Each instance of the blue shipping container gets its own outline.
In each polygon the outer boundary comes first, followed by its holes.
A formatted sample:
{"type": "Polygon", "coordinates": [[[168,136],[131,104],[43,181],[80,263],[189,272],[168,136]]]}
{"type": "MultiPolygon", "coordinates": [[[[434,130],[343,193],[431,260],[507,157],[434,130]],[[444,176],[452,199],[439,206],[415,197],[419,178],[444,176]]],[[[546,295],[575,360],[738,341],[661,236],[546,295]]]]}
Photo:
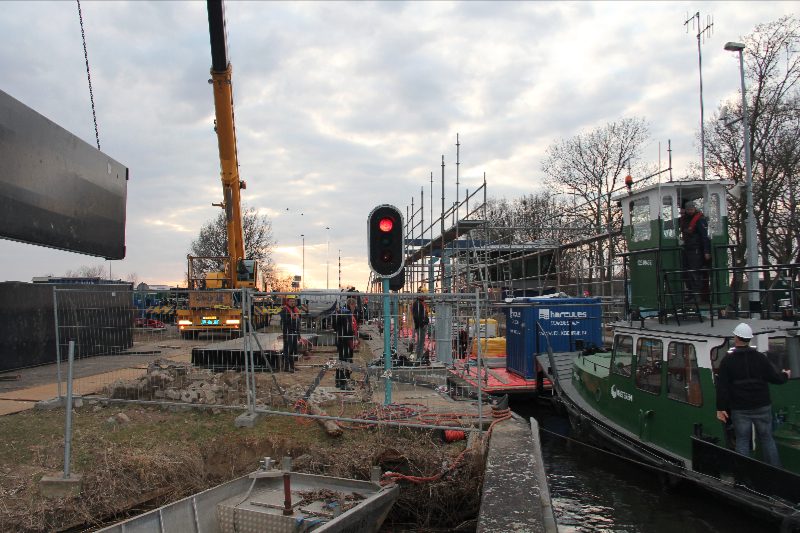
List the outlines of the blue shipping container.
{"type": "Polygon", "coordinates": [[[562,298],[533,297],[529,298],[516,298],[506,307],[507,352],[506,365],[508,370],[526,379],[536,378],[536,367],[535,358],[538,354],[547,352],[548,343],[553,352],[563,352],[574,351],[591,345],[602,346],[602,327],[601,320],[602,312],[599,298],[562,298]]]}

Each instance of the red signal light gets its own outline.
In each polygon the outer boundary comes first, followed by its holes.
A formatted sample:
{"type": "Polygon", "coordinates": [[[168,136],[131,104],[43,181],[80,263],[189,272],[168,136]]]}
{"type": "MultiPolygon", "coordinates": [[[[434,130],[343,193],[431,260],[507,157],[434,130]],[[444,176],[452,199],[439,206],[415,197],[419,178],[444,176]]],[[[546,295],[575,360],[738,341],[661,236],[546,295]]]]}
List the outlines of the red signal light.
{"type": "Polygon", "coordinates": [[[378,226],[381,232],[387,233],[391,231],[394,225],[394,220],[390,217],[385,217],[380,219],[378,226]]]}
{"type": "Polygon", "coordinates": [[[384,204],[377,207],[370,212],[367,222],[368,234],[369,258],[370,268],[377,274],[382,277],[390,278],[403,268],[405,248],[403,234],[403,217],[399,210],[393,206],[384,204]]]}

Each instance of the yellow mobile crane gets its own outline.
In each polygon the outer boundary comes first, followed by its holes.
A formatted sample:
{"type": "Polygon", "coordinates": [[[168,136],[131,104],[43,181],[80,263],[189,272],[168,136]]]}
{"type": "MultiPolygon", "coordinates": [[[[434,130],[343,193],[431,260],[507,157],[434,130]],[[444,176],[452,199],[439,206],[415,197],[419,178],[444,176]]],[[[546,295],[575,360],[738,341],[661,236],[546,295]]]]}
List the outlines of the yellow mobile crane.
{"type": "Polygon", "coordinates": [[[222,203],[213,205],[221,207],[225,210],[228,256],[206,257],[188,256],[188,308],[177,310],[178,325],[183,337],[201,332],[225,331],[237,335],[241,327],[241,304],[231,291],[216,291],[208,289],[230,289],[255,288],[258,279],[257,264],[255,260],[245,259],[240,192],[247,184],[239,177],[232,88],[232,70],[228,57],[223,0],[207,0],[210,40],[212,56],[211,78],[209,82],[213,87],[215,110],[215,129],[218,141],[223,199],[222,203]],[[222,270],[198,274],[199,265],[208,265],[210,261],[220,265],[222,270]]]}

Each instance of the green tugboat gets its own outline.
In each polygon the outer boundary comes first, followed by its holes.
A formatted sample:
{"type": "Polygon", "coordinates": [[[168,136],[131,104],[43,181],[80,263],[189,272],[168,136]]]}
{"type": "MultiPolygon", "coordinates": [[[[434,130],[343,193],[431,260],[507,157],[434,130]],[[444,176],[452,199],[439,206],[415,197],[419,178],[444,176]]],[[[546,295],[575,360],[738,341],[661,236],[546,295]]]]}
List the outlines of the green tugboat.
{"type": "Polygon", "coordinates": [[[728,256],[726,188],[729,181],[686,181],[655,185],[619,196],[624,218],[624,235],[628,245],[626,264],[628,320],[613,323],[613,348],[605,352],[559,353],[539,356],[540,363],[550,371],[559,400],[564,405],[577,432],[596,438],[629,458],[657,467],[670,482],[688,480],[782,524],[781,531],[800,531],[800,328],[794,316],[796,264],[773,267],[770,278],[760,268],[758,278],[789,280],[777,295],[762,290],[759,297],[768,302],[783,300],[782,307],[766,313],[779,319],[751,318],[737,310],[741,295],[730,290],[749,272],[729,266],[728,256]],[[774,422],[774,435],[782,465],[781,469],[765,463],[756,444],[751,458],[734,452],[733,432],[717,419],[715,382],[720,364],[733,346],[733,329],[741,322],[747,323],[755,334],[750,344],[766,355],[777,369],[791,369],[791,379],[781,386],[770,385],[774,422]],[[689,292],[682,266],[678,208],[690,200],[701,205],[708,220],[712,256],[711,267],[703,273],[702,289],[689,292]]]}

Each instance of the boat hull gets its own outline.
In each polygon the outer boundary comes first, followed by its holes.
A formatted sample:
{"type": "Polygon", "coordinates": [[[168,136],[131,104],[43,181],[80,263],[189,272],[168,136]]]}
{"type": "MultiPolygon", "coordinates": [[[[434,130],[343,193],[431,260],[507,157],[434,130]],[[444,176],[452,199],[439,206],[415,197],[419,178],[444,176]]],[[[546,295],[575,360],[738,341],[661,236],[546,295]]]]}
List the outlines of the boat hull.
{"type": "Polygon", "coordinates": [[[788,470],[777,468],[756,459],[745,457],[717,443],[724,442],[723,437],[706,434],[703,424],[698,423],[684,433],[690,450],[684,455],[664,447],[649,437],[657,432],[646,424],[655,424],[664,419],[654,415],[648,420],[645,416],[637,428],[626,428],[611,418],[615,414],[608,408],[609,402],[622,401],[617,390],[612,390],[608,383],[608,373],[598,365],[589,364],[576,353],[559,353],[540,356],[539,361],[553,379],[559,402],[568,416],[572,427],[579,438],[593,442],[620,455],[624,458],[656,468],[661,472],[661,480],[672,486],[685,480],[709,491],[729,502],[747,509],[774,523],[782,523],[784,531],[800,531],[800,475],[788,470]]]}
{"type": "Polygon", "coordinates": [[[693,456],[693,461],[683,461],[679,458],[665,454],[663,450],[650,446],[606,423],[591,413],[580,408],[567,397],[561,398],[572,427],[581,439],[593,442],[622,456],[657,468],[661,473],[660,479],[671,487],[681,482],[689,482],[722,497],[730,503],[744,506],[750,511],[775,524],[781,524],[781,532],[800,531],[800,509],[795,502],[800,501],[800,476],[793,473],[741,455],[696,436],[690,437],[696,451],[693,456]]]}
{"type": "Polygon", "coordinates": [[[299,473],[291,473],[291,485],[295,500],[292,513],[285,517],[282,512],[283,494],[283,475],[260,477],[257,471],[254,475],[245,476],[100,530],[107,533],[157,532],[162,533],[217,533],[259,531],[297,531],[297,524],[303,524],[303,531],[334,533],[357,532],[378,532],[399,495],[399,487],[394,484],[383,486],[370,482],[299,473]],[[364,498],[356,506],[336,516],[323,510],[319,503],[299,504],[297,493],[321,490],[357,495],[364,498]]]}

